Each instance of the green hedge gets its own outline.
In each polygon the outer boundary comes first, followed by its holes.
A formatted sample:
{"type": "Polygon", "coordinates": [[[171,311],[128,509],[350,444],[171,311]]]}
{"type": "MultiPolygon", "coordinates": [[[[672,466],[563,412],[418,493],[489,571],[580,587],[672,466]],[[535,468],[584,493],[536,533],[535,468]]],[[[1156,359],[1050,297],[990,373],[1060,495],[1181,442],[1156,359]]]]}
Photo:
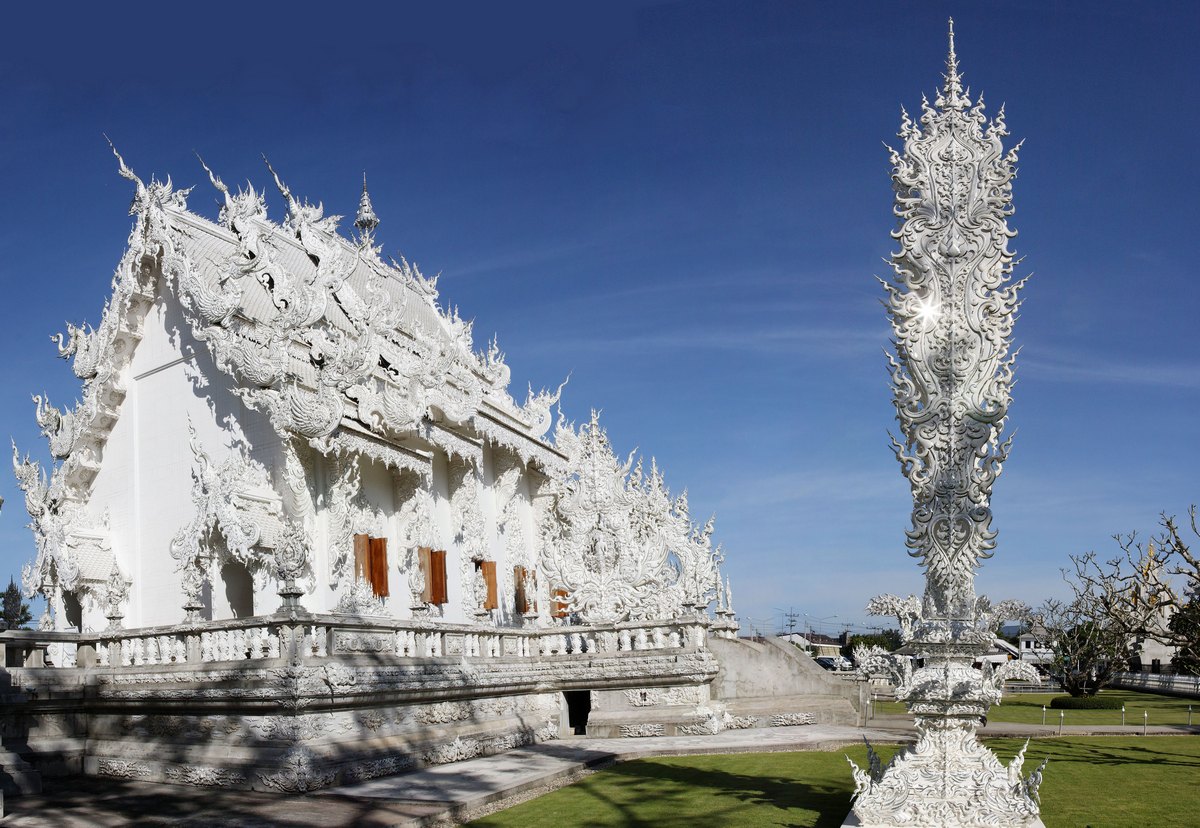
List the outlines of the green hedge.
{"type": "Polygon", "coordinates": [[[1119,710],[1122,706],[1122,700],[1116,697],[1092,696],[1073,697],[1069,696],[1059,696],[1051,699],[1050,707],[1056,709],[1090,709],[1119,710]]]}

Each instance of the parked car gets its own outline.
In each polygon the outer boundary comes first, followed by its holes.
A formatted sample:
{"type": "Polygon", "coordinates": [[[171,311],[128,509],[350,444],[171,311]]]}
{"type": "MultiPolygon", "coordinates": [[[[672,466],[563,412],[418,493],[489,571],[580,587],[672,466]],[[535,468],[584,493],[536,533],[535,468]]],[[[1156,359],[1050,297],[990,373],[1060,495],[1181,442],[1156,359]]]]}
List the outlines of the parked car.
{"type": "Polygon", "coordinates": [[[814,659],[822,668],[831,671],[847,671],[853,669],[853,663],[847,659],[841,656],[822,656],[814,659]]]}

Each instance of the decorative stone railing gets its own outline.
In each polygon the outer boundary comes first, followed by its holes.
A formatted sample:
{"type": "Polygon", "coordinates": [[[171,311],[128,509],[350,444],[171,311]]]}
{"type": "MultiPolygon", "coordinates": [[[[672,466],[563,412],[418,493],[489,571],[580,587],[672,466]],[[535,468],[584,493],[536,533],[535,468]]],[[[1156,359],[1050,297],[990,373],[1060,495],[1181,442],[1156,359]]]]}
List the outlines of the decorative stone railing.
{"type": "Polygon", "coordinates": [[[696,618],[599,625],[553,626],[541,628],[486,627],[421,620],[405,620],[335,615],[306,615],[297,617],[271,616],[94,633],[50,632],[20,630],[0,633],[0,647],[5,648],[3,663],[7,667],[104,668],[113,669],[176,665],[347,657],[511,659],[551,659],[601,655],[617,656],[642,651],[704,648],[710,622],[696,618]]]}
{"type": "Polygon", "coordinates": [[[1110,686],[1128,689],[1137,689],[1153,692],[1191,697],[1200,697],[1200,676],[1135,672],[1121,672],[1115,674],[1110,686]]]}

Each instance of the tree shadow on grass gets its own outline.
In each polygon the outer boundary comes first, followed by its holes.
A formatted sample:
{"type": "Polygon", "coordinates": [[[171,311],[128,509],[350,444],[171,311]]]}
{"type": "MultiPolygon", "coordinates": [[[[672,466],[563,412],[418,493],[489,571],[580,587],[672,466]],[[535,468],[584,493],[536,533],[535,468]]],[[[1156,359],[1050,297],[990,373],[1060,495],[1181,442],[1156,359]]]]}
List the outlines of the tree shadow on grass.
{"type": "Polygon", "coordinates": [[[850,785],[839,786],[784,777],[737,773],[715,769],[642,761],[619,765],[607,771],[605,784],[588,784],[589,780],[575,786],[579,791],[604,805],[609,814],[619,815],[618,821],[576,823],[583,826],[619,824],[636,828],[669,825],[687,825],[696,828],[720,828],[737,823],[738,812],[753,810],[753,824],[781,826],[785,828],[836,828],[842,824],[850,805],[850,785]],[[700,815],[695,812],[697,795],[700,791],[713,805],[700,815]],[[776,820],[763,812],[763,808],[775,808],[776,820]]]}
{"type": "MultiPolygon", "coordinates": [[[[1068,762],[1092,765],[1142,765],[1173,766],[1200,769],[1200,757],[1194,749],[1190,752],[1185,748],[1194,746],[1185,736],[1164,738],[1180,739],[1179,750],[1171,750],[1163,747],[1163,739],[1147,742],[1114,744],[1111,737],[1095,737],[1097,741],[1078,739],[1048,739],[1031,742],[1028,754],[1030,758],[1045,756],[1052,762],[1068,762]]],[[[987,744],[1006,762],[1025,741],[1018,739],[988,740],[987,744]]]]}

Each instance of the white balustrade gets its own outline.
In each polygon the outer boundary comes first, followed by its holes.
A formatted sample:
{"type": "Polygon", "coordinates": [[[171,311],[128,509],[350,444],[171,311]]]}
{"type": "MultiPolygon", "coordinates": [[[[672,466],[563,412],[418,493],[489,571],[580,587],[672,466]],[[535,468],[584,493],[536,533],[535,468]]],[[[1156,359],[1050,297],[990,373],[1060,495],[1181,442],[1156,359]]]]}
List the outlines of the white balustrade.
{"type": "Polygon", "coordinates": [[[54,640],[41,644],[47,666],[72,667],[77,644],[90,645],[87,664],[116,668],[165,667],[189,663],[242,662],[281,658],[289,634],[296,637],[296,651],[301,658],[326,658],[331,630],[372,630],[374,635],[393,636],[395,656],[401,658],[437,658],[446,655],[448,639],[453,639],[452,652],[471,658],[548,658],[582,654],[618,657],[635,653],[704,646],[707,630],[704,624],[646,620],[635,624],[606,626],[560,625],[546,627],[498,628],[436,623],[418,620],[379,624],[337,620],[327,626],[311,623],[295,627],[292,634],[264,618],[262,623],[241,621],[208,623],[187,627],[148,629],[140,636],[135,630],[79,638],[79,642],[54,640]]]}

